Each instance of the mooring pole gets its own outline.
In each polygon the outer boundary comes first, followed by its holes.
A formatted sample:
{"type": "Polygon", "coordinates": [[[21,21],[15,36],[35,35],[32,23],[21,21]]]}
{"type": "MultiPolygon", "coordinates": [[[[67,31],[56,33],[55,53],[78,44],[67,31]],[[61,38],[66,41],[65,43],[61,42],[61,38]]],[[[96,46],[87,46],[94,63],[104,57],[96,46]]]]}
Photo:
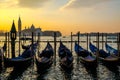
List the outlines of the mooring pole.
{"type": "MultiPolygon", "coordinates": [[[[35,54],[33,50],[34,38],[34,32],[32,30],[32,45],[31,46],[32,50],[31,57],[33,53],[34,54],[35,54]]],[[[34,61],[35,57],[33,57],[32,62],[32,66],[33,66],[32,70],[31,74],[32,72],[31,76],[31,78],[33,73],[34,67],[34,63],[35,59],[34,61]]]]}
{"type": "Polygon", "coordinates": [[[120,33],[118,33],[118,55],[120,58],[120,33]]]}
{"type": "Polygon", "coordinates": [[[10,49],[9,40],[9,31],[8,33],[8,58],[10,58],[10,52],[9,47],[10,49]]]}
{"type": "Polygon", "coordinates": [[[56,32],[54,32],[54,64],[56,67],[56,32]]]}
{"type": "MultiPolygon", "coordinates": [[[[78,44],[79,46],[80,38],[80,32],[78,32],[78,44]]],[[[79,62],[79,56],[77,54],[77,65],[79,62]]],[[[78,51],[79,53],[79,48],[78,51]]]]}
{"type": "Polygon", "coordinates": [[[99,31],[97,34],[97,49],[98,47],[96,58],[97,56],[97,61],[98,63],[99,53],[99,31]]]}
{"type": "Polygon", "coordinates": [[[31,45],[32,50],[32,54],[31,55],[33,54],[33,50],[34,38],[34,33],[32,31],[32,47],[31,45]]]}
{"type": "Polygon", "coordinates": [[[91,32],[89,35],[89,44],[91,41],[91,32]]]}
{"type": "Polygon", "coordinates": [[[23,45],[25,42],[25,34],[23,32],[23,45]]]}
{"type": "Polygon", "coordinates": [[[71,33],[71,54],[72,52],[72,45],[73,47],[72,42],[73,44],[72,32],[71,33]]]}
{"type": "Polygon", "coordinates": [[[19,57],[20,55],[21,46],[20,48],[21,41],[20,40],[21,36],[21,32],[19,32],[19,57]]]}
{"type": "Polygon", "coordinates": [[[107,43],[107,32],[106,35],[106,42],[104,43],[107,43]]]}
{"type": "Polygon", "coordinates": [[[102,32],[102,50],[104,47],[104,43],[103,45],[104,41],[104,34],[102,32]]]}
{"type": "MultiPolygon", "coordinates": [[[[7,31],[5,34],[5,43],[7,46],[7,31]]],[[[7,57],[7,49],[5,52],[5,57],[7,57]]]]}
{"type": "Polygon", "coordinates": [[[26,33],[25,35],[25,44],[26,42],[26,33]]]}
{"type": "Polygon", "coordinates": [[[86,33],[87,35],[87,51],[88,49],[88,33],[86,33]]]}
{"type": "Polygon", "coordinates": [[[36,56],[39,56],[40,44],[40,35],[42,34],[38,33],[38,55],[36,56]]]}

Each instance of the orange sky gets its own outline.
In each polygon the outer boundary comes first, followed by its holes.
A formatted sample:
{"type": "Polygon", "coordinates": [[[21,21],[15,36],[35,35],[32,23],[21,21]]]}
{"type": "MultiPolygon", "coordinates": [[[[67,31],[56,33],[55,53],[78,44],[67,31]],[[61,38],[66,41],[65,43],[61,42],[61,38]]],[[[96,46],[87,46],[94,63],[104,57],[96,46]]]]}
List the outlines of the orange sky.
{"type": "Polygon", "coordinates": [[[79,31],[82,32],[119,32],[120,30],[120,1],[118,0],[90,0],[92,1],[86,0],[36,0],[36,2],[34,2],[31,0],[4,0],[0,1],[0,30],[9,31],[11,31],[10,30],[13,20],[15,21],[16,29],[18,23],[17,23],[19,16],[20,15],[22,22],[22,29],[29,26],[29,27],[33,24],[37,27],[41,27],[43,31],[46,30],[58,30],[62,32],[64,36],[65,35],[69,35],[71,32],[76,33],[79,31]]]}

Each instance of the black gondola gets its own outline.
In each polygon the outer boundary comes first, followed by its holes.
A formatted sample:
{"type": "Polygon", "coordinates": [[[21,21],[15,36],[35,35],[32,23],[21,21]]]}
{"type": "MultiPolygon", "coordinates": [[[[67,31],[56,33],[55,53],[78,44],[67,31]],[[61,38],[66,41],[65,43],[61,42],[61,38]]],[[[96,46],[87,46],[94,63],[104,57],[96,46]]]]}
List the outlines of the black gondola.
{"type": "Polygon", "coordinates": [[[106,50],[110,53],[116,56],[118,56],[118,50],[112,47],[106,43],[105,46],[106,50]]]}
{"type": "Polygon", "coordinates": [[[30,45],[28,49],[27,47],[20,56],[13,58],[6,58],[4,55],[4,66],[6,67],[10,67],[19,68],[30,65],[33,59],[36,52],[37,47],[38,43],[37,42],[35,43],[30,45]]]}
{"type": "Polygon", "coordinates": [[[83,48],[75,42],[75,49],[74,47],[76,54],[80,57],[80,61],[86,65],[91,66],[95,66],[96,68],[97,64],[97,60],[95,56],[92,56],[91,52],[90,52],[87,50],[83,48]]]}
{"type": "MultiPolygon", "coordinates": [[[[105,63],[110,64],[117,64],[117,63],[119,59],[118,57],[114,56],[113,56],[109,53],[106,52],[102,49],[100,49],[98,53],[99,55],[99,59],[105,63]]],[[[93,54],[95,57],[98,50],[98,48],[94,45],[91,43],[89,44],[90,50],[95,54],[93,54]]]]}
{"type": "Polygon", "coordinates": [[[42,73],[43,72],[49,68],[50,68],[51,64],[52,66],[53,61],[53,57],[54,51],[50,43],[48,42],[45,48],[42,52],[38,54],[38,58],[36,58],[37,71],[38,73],[42,73]]]}
{"type": "Polygon", "coordinates": [[[69,71],[73,69],[73,56],[70,50],[64,45],[63,44],[60,40],[60,46],[58,50],[58,54],[60,59],[60,65],[62,68],[63,69],[67,71],[69,71]]]}

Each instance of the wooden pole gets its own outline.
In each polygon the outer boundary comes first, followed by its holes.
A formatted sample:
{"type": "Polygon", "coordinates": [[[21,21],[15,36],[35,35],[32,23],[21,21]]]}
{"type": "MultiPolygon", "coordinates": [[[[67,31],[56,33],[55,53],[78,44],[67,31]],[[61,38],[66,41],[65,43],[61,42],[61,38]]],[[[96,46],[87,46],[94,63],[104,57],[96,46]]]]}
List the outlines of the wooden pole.
{"type": "Polygon", "coordinates": [[[89,33],[89,44],[91,41],[91,35],[89,33]]]}
{"type": "Polygon", "coordinates": [[[96,58],[97,56],[97,61],[98,63],[99,53],[99,31],[97,34],[97,49],[98,47],[96,58]]]}
{"type": "Polygon", "coordinates": [[[87,37],[87,51],[88,49],[88,33],[86,33],[87,37]]]}
{"type": "Polygon", "coordinates": [[[34,38],[34,33],[32,31],[32,52],[33,54],[33,50],[34,38]]]}
{"type": "Polygon", "coordinates": [[[23,32],[23,45],[25,42],[25,34],[23,32]]]}
{"type": "Polygon", "coordinates": [[[78,32],[78,44],[79,46],[80,38],[80,32],[78,32]]]}
{"type": "Polygon", "coordinates": [[[9,40],[9,31],[8,33],[8,58],[10,58],[10,52],[9,47],[10,49],[9,40]]]}
{"type": "Polygon", "coordinates": [[[56,32],[54,32],[54,64],[56,67],[56,32]]]}
{"type": "Polygon", "coordinates": [[[21,32],[19,32],[19,57],[20,55],[21,46],[20,48],[21,41],[20,40],[21,36],[21,32]]]}
{"type": "Polygon", "coordinates": [[[25,35],[25,44],[26,42],[26,33],[25,35]]]}
{"type": "MultiPolygon", "coordinates": [[[[80,32],[78,32],[78,44],[79,46],[80,36],[80,32]]],[[[77,65],[79,62],[79,56],[77,54],[77,65]]],[[[79,53],[79,48],[78,51],[79,53]]]]}
{"type": "Polygon", "coordinates": [[[71,54],[72,52],[72,47],[73,45],[72,44],[73,40],[72,35],[72,31],[71,34],[71,54]]]}
{"type": "Polygon", "coordinates": [[[118,55],[120,58],[120,33],[118,33],[118,55]]]}
{"type": "Polygon", "coordinates": [[[104,41],[104,34],[102,32],[102,50],[104,47],[104,43],[103,45],[104,41]]]}
{"type": "Polygon", "coordinates": [[[40,45],[40,35],[42,34],[38,33],[38,54],[37,54],[39,57],[40,45]]]}
{"type": "MultiPolygon", "coordinates": [[[[5,34],[5,42],[7,46],[7,31],[5,34]]],[[[5,57],[7,57],[7,49],[5,52],[5,57]]]]}
{"type": "Polygon", "coordinates": [[[105,43],[107,43],[107,32],[106,35],[106,39],[105,43]]]}
{"type": "MultiPolygon", "coordinates": [[[[34,38],[34,32],[32,32],[32,47],[31,45],[32,50],[31,57],[33,53],[34,55],[33,51],[34,38]]],[[[32,66],[33,66],[31,74],[32,73],[33,75],[34,66],[35,56],[34,56],[32,62],[32,66]]],[[[32,75],[31,76],[32,78],[32,75]]]]}

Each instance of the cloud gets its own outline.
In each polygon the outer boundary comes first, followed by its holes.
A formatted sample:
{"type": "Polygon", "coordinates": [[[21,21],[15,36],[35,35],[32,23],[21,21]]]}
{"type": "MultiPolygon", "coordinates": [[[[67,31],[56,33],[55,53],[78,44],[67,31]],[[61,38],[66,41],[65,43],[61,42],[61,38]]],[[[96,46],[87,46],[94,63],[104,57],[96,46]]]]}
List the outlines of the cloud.
{"type": "Polygon", "coordinates": [[[1,0],[0,3],[0,8],[6,8],[15,7],[17,4],[18,3],[17,0],[1,0]]]}
{"type": "Polygon", "coordinates": [[[51,0],[0,0],[0,9],[1,7],[4,8],[9,8],[13,7],[12,8],[19,7],[22,8],[20,7],[25,8],[38,8],[42,7],[48,2],[53,1],[51,0]]]}
{"type": "Polygon", "coordinates": [[[111,1],[109,0],[70,0],[67,4],[62,7],[64,9],[72,9],[73,8],[74,9],[84,7],[90,7],[105,1],[111,1]]]}
{"type": "Polygon", "coordinates": [[[18,4],[20,7],[33,8],[38,8],[43,6],[46,2],[51,1],[49,0],[18,0],[18,4]]]}

